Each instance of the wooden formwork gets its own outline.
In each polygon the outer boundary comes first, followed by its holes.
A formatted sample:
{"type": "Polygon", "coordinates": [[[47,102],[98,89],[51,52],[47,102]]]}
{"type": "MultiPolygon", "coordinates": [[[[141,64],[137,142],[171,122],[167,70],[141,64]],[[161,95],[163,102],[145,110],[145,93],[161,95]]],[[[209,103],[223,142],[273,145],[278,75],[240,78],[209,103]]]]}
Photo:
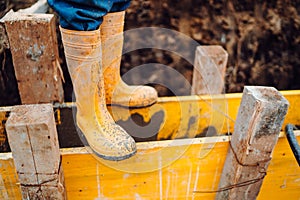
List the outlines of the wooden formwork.
{"type": "MultiPolygon", "coordinates": [[[[198,138],[193,140],[193,145],[190,145],[189,141],[183,140],[178,141],[175,148],[185,148],[185,143],[190,146],[181,157],[170,165],[162,169],[156,171],[145,173],[132,173],[115,170],[98,161],[89,153],[83,148],[61,149],[67,195],[69,199],[166,199],[214,199],[220,178],[228,147],[229,136],[224,136],[205,139],[198,138]],[[216,144],[209,155],[201,159],[197,156],[202,145],[211,142],[216,144]]],[[[283,134],[281,135],[275,148],[271,162],[258,197],[258,199],[299,199],[299,184],[300,174],[299,169],[290,149],[287,141],[283,134]]],[[[20,199],[21,195],[12,157],[10,153],[1,154],[1,199],[20,199]]],[[[159,142],[143,143],[138,143],[139,154],[145,153],[162,148],[168,144],[168,140],[159,142]]],[[[297,136],[298,141],[300,142],[300,135],[298,131],[297,136]]],[[[145,163],[150,165],[154,163],[145,163]]]]}
{"type": "MultiPolygon", "coordinates": [[[[197,47],[195,63],[197,69],[194,74],[192,93],[197,94],[209,93],[214,95],[196,95],[181,97],[167,97],[159,98],[158,103],[146,108],[134,109],[127,109],[119,107],[107,107],[115,121],[136,139],[138,151],[136,155],[126,160],[117,162],[103,160],[95,156],[86,148],[82,144],[78,137],[74,120],[74,114],[76,107],[74,103],[55,103],[52,112],[48,105],[47,113],[40,118],[31,118],[33,110],[39,116],[40,105],[31,105],[23,107],[8,107],[0,108],[0,146],[7,148],[6,129],[11,139],[12,153],[0,153],[0,199],[24,199],[32,197],[37,198],[63,199],[67,197],[71,199],[241,199],[284,199],[300,199],[300,172],[284,133],[279,131],[288,123],[300,125],[298,110],[300,102],[300,91],[277,91],[272,88],[262,88],[268,92],[260,93],[258,88],[248,88],[244,94],[222,94],[224,74],[227,60],[227,53],[218,46],[197,47]],[[56,127],[62,148],[58,151],[56,127]],[[24,162],[34,165],[33,169],[25,167],[24,162]],[[20,138],[15,134],[28,135],[28,139],[20,138]],[[45,164],[50,173],[41,170],[45,164]],[[30,153],[26,155],[20,148],[27,149],[30,153]],[[39,145],[36,138],[40,138],[44,145],[39,145]],[[217,84],[211,80],[219,75],[217,84]],[[247,143],[238,140],[242,138],[248,138],[247,143]],[[27,116],[17,121],[23,114],[27,116]],[[29,111],[22,113],[23,108],[29,111]]],[[[42,14],[33,16],[26,11],[21,14],[12,13],[3,20],[9,37],[15,27],[22,27],[25,23],[24,34],[29,36],[33,33],[37,46],[36,50],[29,39],[24,44],[23,48],[31,48],[35,52],[25,54],[17,48],[18,41],[23,39],[11,35],[11,46],[21,97],[23,103],[62,102],[61,74],[59,67],[55,37],[53,16],[42,14]],[[44,46],[45,34],[40,40],[40,33],[29,28],[36,24],[36,18],[41,24],[42,30],[51,36],[43,55],[39,48],[44,46]],[[23,81],[22,74],[32,72],[45,76],[43,80],[23,81]],[[28,95],[29,90],[40,84],[48,90],[48,94],[41,91],[35,96],[28,95]],[[28,69],[24,69],[19,63],[23,59],[27,61],[28,69]]],[[[296,138],[300,142],[300,131],[295,131],[296,138]]]]}
{"type": "MultiPolygon", "coordinates": [[[[211,199],[215,198],[219,182],[229,146],[230,136],[219,136],[190,139],[181,139],[161,141],[143,142],[137,143],[138,153],[134,159],[130,159],[124,162],[111,163],[98,160],[83,147],[61,149],[62,161],[65,177],[66,191],[69,199],[100,199],[104,198],[113,199],[166,199],[170,198],[187,199],[196,199],[200,198],[211,199]],[[179,155],[174,161],[159,163],[158,155],[164,155],[162,160],[179,155]],[[214,144],[209,153],[203,157],[203,149],[210,147],[214,144]],[[162,168],[158,167],[161,163],[162,168]]],[[[282,132],[276,145],[262,186],[257,199],[280,199],[284,198],[295,199],[300,198],[299,189],[300,172],[284,133],[282,132]]],[[[11,153],[1,153],[1,160],[1,197],[11,199],[19,199],[21,196],[19,183],[14,166],[13,158],[11,153]]],[[[204,97],[198,96],[188,96],[190,97],[160,98],[159,102],[148,109],[135,109],[128,112],[119,112],[118,119],[126,119],[131,113],[138,113],[142,116],[148,116],[150,110],[158,106],[166,113],[173,112],[173,105],[187,103],[192,104],[199,104],[204,97]]],[[[300,98],[300,91],[288,91],[283,93],[290,102],[290,106],[285,123],[289,122],[299,125],[300,116],[296,114],[299,107],[297,99],[300,98]]],[[[230,118],[235,119],[241,99],[241,94],[228,94],[228,109],[233,113],[230,118]]],[[[204,120],[197,125],[205,127],[209,126],[210,120],[204,120]]],[[[186,130],[189,122],[181,122],[182,130],[186,130]]],[[[9,112],[11,108],[1,108],[2,112],[9,112]]],[[[60,126],[64,124],[64,118],[60,118],[60,126]]],[[[300,141],[300,133],[296,132],[297,140],[300,141]]],[[[189,118],[186,112],[182,118],[189,118]]],[[[168,128],[170,121],[164,125],[168,128]]],[[[162,127],[160,131],[167,131],[162,127]]]]}
{"type": "MultiPolygon", "coordinates": [[[[225,135],[229,133],[233,133],[234,125],[243,93],[235,93],[233,94],[216,95],[212,96],[205,95],[197,96],[165,97],[159,98],[158,103],[148,108],[132,109],[129,110],[121,107],[108,107],[115,121],[122,126],[131,134],[137,137],[138,140],[160,140],[186,138],[193,135],[199,136],[206,136],[210,127],[213,131],[209,132],[210,136],[225,135]],[[146,135],[143,134],[143,126],[145,130],[151,130],[150,134],[146,135]],[[190,113],[191,108],[199,108],[190,113]],[[193,120],[195,123],[188,123],[193,120]],[[165,120],[168,118],[173,120],[165,120]],[[221,105],[221,108],[216,105],[221,105]]],[[[69,140],[75,142],[74,146],[78,146],[82,145],[77,135],[74,119],[73,120],[75,105],[74,103],[54,104],[54,110],[59,137],[65,137],[69,139],[60,141],[61,147],[68,147],[72,146],[69,140]]],[[[300,117],[297,110],[300,108],[300,91],[295,90],[291,91],[281,91],[281,94],[289,101],[290,105],[289,109],[282,127],[283,131],[286,124],[291,123],[291,124],[300,125],[300,117]]],[[[1,124],[6,121],[12,107],[0,107],[1,124]]],[[[6,136],[3,134],[4,126],[0,124],[0,134],[2,137],[1,143],[5,144],[6,136]]]]}

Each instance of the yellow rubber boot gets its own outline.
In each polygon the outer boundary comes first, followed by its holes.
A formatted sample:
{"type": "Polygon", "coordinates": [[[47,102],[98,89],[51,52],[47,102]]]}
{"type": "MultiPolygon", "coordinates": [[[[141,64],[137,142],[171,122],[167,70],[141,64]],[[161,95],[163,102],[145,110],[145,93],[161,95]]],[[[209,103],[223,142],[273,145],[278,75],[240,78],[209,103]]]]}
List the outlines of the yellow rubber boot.
{"type": "Polygon", "coordinates": [[[101,62],[101,43],[100,32],[99,30],[91,31],[76,31],[60,28],[62,36],[62,41],[64,46],[66,59],[69,72],[73,83],[74,91],[76,97],[77,113],[76,118],[77,124],[89,146],[99,157],[110,160],[123,160],[135,154],[136,150],[136,146],[134,141],[120,126],[116,125],[106,108],[105,95],[103,84],[103,80],[101,62]]]}
{"type": "Polygon", "coordinates": [[[157,93],[155,89],[151,87],[147,86],[129,86],[121,79],[120,74],[120,67],[123,44],[123,34],[125,11],[120,12],[110,13],[103,17],[103,22],[100,27],[101,31],[102,49],[104,76],[104,82],[106,94],[106,103],[112,105],[116,105],[128,107],[145,107],[149,106],[153,104],[157,101],[157,93]]]}

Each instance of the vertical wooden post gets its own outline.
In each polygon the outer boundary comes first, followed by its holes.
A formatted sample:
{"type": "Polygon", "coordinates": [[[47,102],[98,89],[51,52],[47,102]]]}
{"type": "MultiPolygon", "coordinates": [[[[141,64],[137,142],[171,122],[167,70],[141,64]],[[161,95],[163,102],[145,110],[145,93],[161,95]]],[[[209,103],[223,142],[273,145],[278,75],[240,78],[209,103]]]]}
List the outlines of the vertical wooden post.
{"type": "Polygon", "coordinates": [[[259,192],[269,164],[271,159],[272,153],[277,141],[289,104],[287,100],[274,88],[270,87],[264,87],[246,86],[244,89],[242,100],[238,113],[237,119],[235,123],[234,132],[230,141],[230,145],[219,184],[219,192],[217,194],[216,199],[256,199],[259,192]]]}
{"type": "Polygon", "coordinates": [[[50,14],[29,14],[17,12],[18,13],[10,12],[1,20],[4,21],[6,30],[9,40],[10,49],[12,54],[13,62],[21,100],[23,104],[47,103],[54,102],[62,102],[63,100],[62,75],[58,60],[58,49],[54,15],[50,14]]]}
{"type": "Polygon", "coordinates": [[[64,179],[60,156],[57,134],[54,117],[53,109],[51,104],[42,104],[40,105],[26,105],[13,107],[12,111],[6,123],[6,128],[10,145],[12,152],[16,169],[21,186],[22,194],[22,199],[65,199],[66,195],[64,187],[64,179]]]}
{"type": "Polygon", "coordinates": [[[193,76],[192,89],[191,93],[194,95],[207,94],[222,94],[224,87],[224,80],[226,67],[228,59],[228,53],[220,46],[208,45],[210,46],[198,46],[196,51],[193,76]]]}

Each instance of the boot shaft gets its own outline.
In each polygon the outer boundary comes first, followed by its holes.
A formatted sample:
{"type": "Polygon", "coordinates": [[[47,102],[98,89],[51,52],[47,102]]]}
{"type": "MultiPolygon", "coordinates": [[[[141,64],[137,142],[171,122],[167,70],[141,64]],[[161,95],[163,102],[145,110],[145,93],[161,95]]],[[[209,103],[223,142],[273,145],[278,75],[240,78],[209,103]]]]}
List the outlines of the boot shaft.
{"type": "MultiPolygon", "coordinates": [[[[86,103],[93,107],[93,97],[99,93],[104,94],[104,91],[99,91],[98,87],[104,88],[97,84],[102,81],[101,75],[102,76],[102,62],[101,58],[102,56],[101,43],[100,30],[90,31],[80,31],[68,30],[60,27],[67,65],[72,81],[77,104],[79,109],[82,103],[86,103]]],[[[103,100],[104,98],[100,99],[103,100]]]]}
{"type": "Polygon", "coordinates": [[[122,34],[124,29],[125,14],[125,11],[110,13],[109,13],[103,17],[103,21],[100,28],[101,28],[101,36],[102,40],[106,38],[108,38],[115,35],[122,34]]]}
{"type": "Polygon", "coordinates": [[[68,30],[60,27],[62,37],[62,41],[64,46],[64,50],[68,68],[72,80],[74,85],[75,81],[72,79],[76,79],[78,74],[77,70],[82,70],[86,71],[87,78],[91,77],[90,80],[98,82],[99,76],[101,69],[102,64],[101,63],[102,51],[101,47],[101,43],[100,30],[90,31],[80,31],[68,30]],[[96,70],[99,73],[92,73],[96,70]]]}

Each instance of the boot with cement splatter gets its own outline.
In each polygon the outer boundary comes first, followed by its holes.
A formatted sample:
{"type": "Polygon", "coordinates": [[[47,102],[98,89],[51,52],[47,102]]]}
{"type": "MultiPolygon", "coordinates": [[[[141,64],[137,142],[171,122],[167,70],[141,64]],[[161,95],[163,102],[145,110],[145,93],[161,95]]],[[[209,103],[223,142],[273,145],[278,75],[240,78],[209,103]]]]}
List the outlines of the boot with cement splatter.
{"type": "Polygon", "coordinates": [[[101,31],[102,49],[102,53],[103,57],[102,61],[103,65],[104,81],[106,96],[106,100],[107,104],[123,106],[124,107],[145,107],[149,106],[153,104],[157,101],[157,93],[155,89],[151,87],[147,86],[129,86],[121,79],[120,74],[120,66],[122,53],[123,43],[123,34],[125,11],[120,12],[109,13],[103,17],[103,22],[100,27],[101,31]]]}
{"type": "Polygon", "coordinates": [[[106,106],[101,63],[101,45],[100,30],[90,31],[77,31],[60,28],[69,72],[73,83],[74,91],[76,98],[77,112],[76,116],[77,124],[89,146],[99,157],[109,160],[122,160],[130,157],[136,153],[136,146],[134,140],[119,126],[115,123],[107,110],[106,106]]]}

